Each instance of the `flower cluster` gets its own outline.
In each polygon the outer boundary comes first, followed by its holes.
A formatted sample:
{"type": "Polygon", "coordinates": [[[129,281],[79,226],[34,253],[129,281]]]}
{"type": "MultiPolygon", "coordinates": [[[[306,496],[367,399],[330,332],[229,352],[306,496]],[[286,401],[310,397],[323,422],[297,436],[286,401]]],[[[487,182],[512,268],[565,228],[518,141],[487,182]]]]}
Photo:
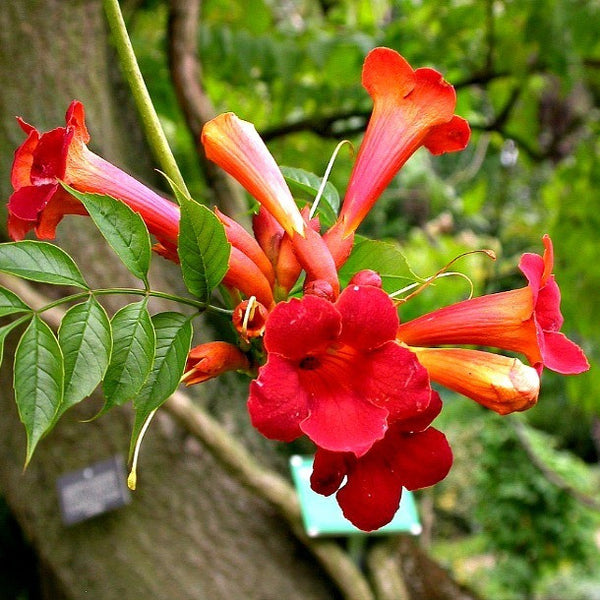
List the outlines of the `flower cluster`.
{"type": "MultiPolygon", "coordinates": [[[[239,343],[214,341],[191,350],[183,380],[188,384],[200,383],[232,369],[252,373],[247,407],[253,424],[267,438],[288,442],[305,435],[317,447],[311,484],[317,493],[336,496],[347,518],[362,530],[375,530],[390,521],[398,508],[403,488],[413,490],[434,484],[446,476],[453,459],[446,437],[431,425],[443,405],[431,381],[460,393],[501,414],[524,410],[536,403],[543,367],[565,374],[579,373],[589,368],[582,350],[561,333],[560,293],[554,278],[552,241],[545,235],[543,256],[525,253],[519,265],[528,282],[525,287],[462,301],[402,323],[395,301],[383,290],[380,276],[373,271],[359,271],[342,290],[338,273],[352,251],[355,231],[403,164],[422,146],[435,155],[464,149],[471,133],[465,120],[455,115],[456,91],[434,69],[413,69],[397,52],[377,47],[365,59],[362,82],[373,100],[373,112],[352,171],[340,213],[332,226],[322,233],[320,223],[298,207],[272,155],[252,125],[229,112],[205,124],[202,140],[206,156],[238,180],[259,204],[251,234],[232,219],[216,210],[232,248],[223,284],[232,300],[232,325],[239,343]],[[519,354],[522,359],[500,353],[496,350],[519,354]]],[[[67,214],[85,214],[85,208],[60,187],[60,180],[80,191],[112,195],[138,212],[157,239],[156,252],[176,261],[180,213],[177,205],[158,195],[89,150],[82,104],[74,101],[67,112],[66,125],[43,134],[20,120],[27,139],[16,152],[12,175],[14,192],[9,201],[9,234],[17,240],[33,229],[39,238],[53,238],[58,222],[67,214]]]]}

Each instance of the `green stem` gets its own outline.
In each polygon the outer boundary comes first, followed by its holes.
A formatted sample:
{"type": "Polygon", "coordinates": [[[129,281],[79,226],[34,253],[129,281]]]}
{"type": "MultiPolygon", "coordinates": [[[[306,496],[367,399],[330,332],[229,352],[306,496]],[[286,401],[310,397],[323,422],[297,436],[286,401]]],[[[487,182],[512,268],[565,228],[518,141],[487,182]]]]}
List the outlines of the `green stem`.
{"type": "Polygon", "coordinates": [[[185,193],[189,196],[189,193],[169,145],[140,70],[125,24],[118,0],[103,0],[104,9],[115,43],[124,75],[130,86],[134,99],[145,129],[147,138],[153,152],[162,169],[171,180],[185,193]]]}
{"type": "Polygon", "coordinates": [[[91,295],[133,295],[149,297],[154,297],[164,299],[196,308],[201,312],[210,312],[222,314],[231,315],[233,311],[215,306],[189,298],[186,298],[163,292],[133,288],[105,288],[81,292],[63,297],[47,304],[34,312],[41,313],[66,303],[73,302],[83,299],[91,295]]]}

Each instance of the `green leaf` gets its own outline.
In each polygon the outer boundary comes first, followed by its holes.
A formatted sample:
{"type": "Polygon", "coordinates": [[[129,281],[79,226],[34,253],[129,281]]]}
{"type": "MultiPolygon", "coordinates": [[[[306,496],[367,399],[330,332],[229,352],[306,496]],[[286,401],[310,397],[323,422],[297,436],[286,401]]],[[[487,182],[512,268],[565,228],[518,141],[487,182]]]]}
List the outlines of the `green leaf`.
{"type": "Polygon", "coordinates": [[[131,451],[133,451],[141,430],[148,416],[156,409],[177,389],[184,371],[192,339],[192,328],[190,319],[182,314],[171,312],[164,312],[153,316],[152,320],[156,334],[156,352],[152,369],[145,383],[133,402],[136,413],[135,422],[131,442],[131,451]]]}
{"type": "Polygon", "coordinates": [[[147,278],[151,257],[151,240],[145,223],[142,217],[123,202],[107,195],[81,193],[64,184],[61,184],[69,193],[81,201],[101,233],[108,243],[131,273],[147,285],[147,278]]]}
{"type": "MultiPolygon", "coordinates": [[[[298,168],[283,166],[279,168],[292,191],[298,191],[306,193],[311,199],[315,198],[322,183],[323,179],[316,175],[305,170],[298,168]]],[[[340,208],[340,199],[338,191],[329,180],[325,185],[318,209],[325,218],[326,222],[330,224],[335,220],[340,208]]]]}
{"type": "Polygon", "coordinates": [[[26,315],[4,326],[0,327],[0,366],[2,363],[4,352],[4,343],[6,338],[11,331],[29,319],[31,315],[26,315]]]}
{"type": "Polygon", "coordinates": [[[104,376],[109,363],[112,345],[112,338],[110,322],[104,309],[93,296],[84,303],[79,304],[69,309],[63,318],[59,329],[58,340],[64,356],[65,374],[64,397],[56,417],[56,421],[68,409],[90,395],[98,385],[104,376]]]}
{"type": "Polygon", "coordinates": [[[363,239],[355,245],[350,256],[341,268],[339,273],[341,282],[343,286],[347,285],[351,277],[361,270],[370,269],[379,273],[382,278],[384,291],[392,293],[413,282],[418,279],[411,270],[403,254],[398,246],[392,243],[373,240],[363,239]]]}
{"type": "Polygon", "coordinates": [[[26,466],[28,464],[38,443],[42,437],[53,425],[55,415],[62,400],[63,394],[64,368],[62,352],[56,338],[48,325],[35,315],[19,342],[15,353],[14,366],[14,380],[15,398],[20,418],[26,428],[27,440],[26,466]]]}
{"type": "Polygon", "coordinates": [[[26,279],[44,283],[60,285],[69,285],[89,289],[82,275],[74,261],[66,252],[54,245],[47,242],[28,240],[23,241],[0,243],[0,271],[26,279]]]}
{"type": "Polygon", "coordinates": [[[0,286],[0,317],[25,312],[31,312],[32,309],[19,298],[15,293],[10,290],[0,286]]]}
{"type": "Polygon", "coordinates": [[[212,211],[192,200],[181,196],[181,216],[178,249],[184,281],[189,291],[203,302],[207,302],[211,292],[221,281],[227,271],[230,252],[230,245],[226,237],[224,227],[212,211]]]}
{"type": "Polygon", "coordinates": [[[101,413],[105,412],[112,407],[121,405],[132,399],[141,389],[152,367],[155,351],[155,334],[151,319],[147,309],[147,300],[125,306],[114,315],[111,321],[111,325],[113,333],[113,348],[110,362],[103,383],[103,389],[106,401],[101,413]]]}

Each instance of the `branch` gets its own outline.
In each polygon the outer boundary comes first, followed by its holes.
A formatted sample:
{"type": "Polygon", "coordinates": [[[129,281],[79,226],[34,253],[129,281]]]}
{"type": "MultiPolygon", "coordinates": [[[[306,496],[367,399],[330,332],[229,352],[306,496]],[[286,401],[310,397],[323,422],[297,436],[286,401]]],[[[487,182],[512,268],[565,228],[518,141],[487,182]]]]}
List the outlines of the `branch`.
{"type": "Polygon", "coordinates": [[[168,46],[169,70],[175,93],[189,130],[195,142],[201,168],[207,183],[213,194],[216,203],[224,212],[240,221],[247,211],[247,205],[239,187],[219,168],[206,158],[200,139],[202,128],[205,123],[216,115],[215,109],[206,94],[201,83],[202,76],[201,67],[198,57],[198,28],[201,0],[170,0],[170,9],[168,27],[168,46]]]}

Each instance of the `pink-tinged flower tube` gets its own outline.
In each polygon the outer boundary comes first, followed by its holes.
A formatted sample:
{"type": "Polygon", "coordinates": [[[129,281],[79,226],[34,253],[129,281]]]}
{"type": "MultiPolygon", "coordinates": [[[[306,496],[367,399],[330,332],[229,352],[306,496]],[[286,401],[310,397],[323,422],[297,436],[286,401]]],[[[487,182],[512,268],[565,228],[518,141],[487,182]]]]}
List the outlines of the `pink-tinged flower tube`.
{"type": "Polygon", "coordinates": [[[109,195],[124,202],[143,217],[151,233],[155,235],[167,253],[173,253],[176,247],[180,213],[178,207],[172,202],[160,196],[126,173],[89,150],[87,146],[90,137],[86,127],[83,104],[75,100],[70,105],[66,114],[66,126],[42,133],[19,118],[19,125],[27,135],[27,140],[16,150],[12,170],[11,179],[14,191],[8,202],[9,219],[8,224],[9,235],[16,240],[22,239],[32,228],[40,239],[53,239],[58,224],[66,214],[86,214],[83,206],[63,189],[58,181],[62,181],[79,191],[109,195]]]}
{"type": "Polygon", "coordinates": [[[268,149],[252,124],[242,120],[232,113],[224,113],[207,122],[203,129],[201,139],[207,157],[236,179],[278,222],[290,238],[296,255],[309,280],[322,279],[329,281],[337,294],[340,290],[334,260],[320,235],[306,223],[296,204],[280,170],[268,149]]]}
{"type": "Polygon", "coordinates": [[[385,292],[373,286],[351,285],[341,292],[335,303],[314,295],[308,295],[277,304],[267,319],[264,341],[268,361],[259,370],[258,378],[251,383],[248,407],[253,425],[268,438],[289,442],[305,434],[320,448],[335,452],[349,452],[358,457],[368,452],[375,442],[382,439],[391,423],[416,416],[427,408],[432,394],[427,373],[410,351],[395,342],[398,319],[395,307],[385,292]]]}
{"type": "Polygon", "coordinates": [[[397,421],[390,426],[382,440],[376,442],[365,455],[358,457],[351,453],[333,452],[319,448],[316,452],[310,486],[318,493],[328,496],[337,491],[336,498],[346,518],[363,531],[372,531],[389,523],[399,507],[403,487],[409,490],[413,490],[434,485],[446,476],[452,464],[452,452],[444,435],[429,425],[441,410],[442,403],[437,393],[433,391],[429,407],[417,417],[397,421]],[[340,489],[345,477],[347,482],[340,489]]]}
{"type": "Polygon", "coordinates": [[[215,208],[215,213],[217,217],[224,226],[227,239],[232,245],[237,248],[246,256],[253,261],[263,274],[271,286],[274,285],[275,277],[273,266],[268,258],[254,237],[250,234],[238,223],[223,213],[217,208],[215,208]]]}
{"type": "Polygon", "coordinates": [[[338,221],[325,237],[328,244],[338,263],[343,262],[350,250],[353,233],[402,166],[419,147],[424,146],[435,155],[465,149],[470,136],[470,128],[465,120],[453,114],[456,103],[456,95],[453,86],[446,82],[438,72],[429,68],[421,68],[414,70],[402,56],[389,48],[379,47],[371,51],[365,59],[361,82],[373,100],[373,111],[351,175],[338,221]]]}
{"type": "Polygon", "coordinates": [[[475,401],[484,406],[500,414],[507,414],[517,411],[524,411],[536,404],[539,393],[540,381],[537,371],[532,367],[525,365],[517,359],[478,350],[459,348],[418,348],[409,348],[416,354],[420,364],[426,368],[432,380],[475,401]]]}
{"type": "Polygon", "coordinates": [[[233,113],[224,113],[207,122],[202,130],[201,139],[207,158],[213,161],[236,179],[281,225],[290,236],[295,232],[302,234],[306,226],[279,168],[252,123],[240,119],[233,113]]]}
{"type": "Polygon", "coordinates": [[[232,344],[221,341],[203,343],[190,350],[187,361],[184,375],[181,380],[188,386],[204,382],[210,379],[217,377],[226,372],[231,371],[245,371],[249,369],[249,362],[245,354],[232,344]]]}
{"type": "Polygon", "coordinates": [[[471,345],[492,347],[522,353],[540,374],[544,366],[561,374],[578,374],[590,368],[588,362],[581,348],[559,331],[563,323],[563,318],[560,312],[560,292],[553,273],[553,248],[550,236],[544,235],[543,240],[545,250],[543,256],[527,253],[522,256],[519,266],[529,282],[527,287],[475,298],[447,306],[400,325],[398,332],[398,339],[410,346],[471,345]]]}
{"type": "Polygon", "coordinates": [[[258,266],[239,249],[232,245],[229,259],[227,271],[222,281],[223,285],[230,289],[238,290],[248,297],[255,296],[259,302],[270,309],[274,303],[273,291],[269,282],[258,266]]]}

